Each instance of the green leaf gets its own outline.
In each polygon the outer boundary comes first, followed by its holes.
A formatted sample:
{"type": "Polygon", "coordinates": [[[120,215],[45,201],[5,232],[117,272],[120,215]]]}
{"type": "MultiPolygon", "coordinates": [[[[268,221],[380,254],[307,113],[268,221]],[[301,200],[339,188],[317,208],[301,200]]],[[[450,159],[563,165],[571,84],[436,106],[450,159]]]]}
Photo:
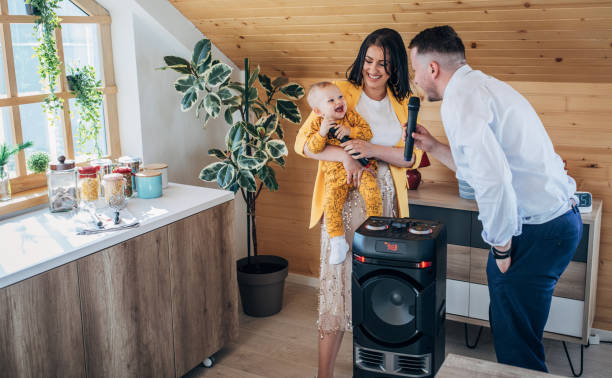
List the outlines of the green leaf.
{"type": "Polygon", "coordinates": [[[234,151],[242,146],[244,140],[246,135],[245,127],[243,120],[233,125],[230,129],[226,135],[226,144],[229,150],[234,151]]]}
{"type": "Polygon", "coordinates": [[[297,100],[301,99],[304,95],[305,93],[304,88],[300,85],[296,83],[291,83],[289,84],[284,86],[280,88],[280,91],[288,97],[293,100],[297,100]]]}
{"type": "Polygon", "coordinates": [[[279,114],[284,118],[291,122],[296,124],[301,122],[301,115],[298,108],[296,104],[289,100],[278,99],[276,105],[276,109],[279,114]]]}
{"type": "Polygon", "coordinates": [[[274,90],[270,79],[267,75],[259,73],[261,74],[258,75],[258,79],[263,88],[266,90],[266,94],[269,96],[274,90]]]}
{"type": "Polygon", "coordinates": [[[257,99],[258,99],[258,92],[257,88],[253,87],[249,89],[248,94],[248,99],[249,101],[253,101],[257,99]]]}
{"type": "Polygon", "coordinates": [[[218,63],[209,68],[204,74],[204,78],[208,85],[212,87],[216,87],[222,84],[231,74],[232,70],[230,66],[224,63],[218,63]]]}
{"type": "Polygon", "coordinates": [[[204,100],[204,104],[206,112],[212,117],[214,118],[218,117],[219,114],[221,110],[221,100],[217,94],[212,92],[211,92],[206,95],[206,96],[204,100]]]}
{"type": "Polygon", "coordinates": [[[259,119],[260,118],[264,115],[264,111],[260,108],[253,106],[251,109],[255,115],[255,117],[259,119]]]}
{"type": "Polygon", "coordinates": [[[277,163],[282,167],[286,166],[285,165],[285,160],[282,156],[281,158],[275,159],[273,160],[277,163]]]}
{"type": "Polygon", "coordinates": [[[269,156],[275,159],[288,155],[288,150],[284,141],[278,139],[274,139],[267,142],[265,148],[265,150],[269,156]]]}
{"type": "Polygon", "coordinates": [[[210,57],[211,53],[211,41],[205,38],[196,43],[194,48],[192,60],[193,64],[197,67],[201,65],[210,57]]]}
{"type": "Polygon", "coordinates": [[[223,166],[227,165],[226,163],[222,162],[215,162],[211,164],[210,164],[201,170],[200,177],[201,180],[211,182],[216,180],[219,171],[223,166]]]}
{"type": "Polygon", "coordinates": [[[236,82],[231,82],[226,86],[229,88],[237,91],[242,95],[244,92],[244,86],[242,83],[236,82]]]}
{"type": "Polygon", "coordinates": [[[275,88],[282,86],[288,83],[288,78],[284,77],[280,76],[282,77],[278,77],[272,82],[272,86],[275,88]]]}
{"type": "Polygon", "coordinates": [[[198,118],[199,119],[201,114],[201,110],[204,109],[204,99],[202,99],[198,104],[198,106],[196,108],[196,118],[198,118]]]}
{"type": "Polygon", "coordinates": [[[259,170],[265,164],[268,159],[268,157],[265,152],[261,151],[256,151],[253,156],[249,156],[244,154],[238,157],[237,162],[240,169],[253,170],[259,170]]]}
{"type": "Polygon", "coordinates": [[[250,123],[246,123],[245,126],[246,131],[252,136],[258,139],[262,137],[260,136],[256,126],[250,123]]]}
{"type": "Polygon", "coordinates": [[[235,183],[237,178],[237,174],[236,170],[233,165],[229,164],[225,164],[218,172],[217,177],[217,182],[220,187],[224,189],[228,188],[235,183]]]}
{"type": "Polygon", "coordinates": [[[240,187],[244,188],[248,191],[251,192],[255,192],[257,188],[255,178],[251,172],[249,170],[241,169],[239,172],[239,178],[238,180],[240,187]]]}
{"type": "Polygon", "coordinates": [[[175,81],[174,86],[176,90],[182,93],[184,93],[191,88],[198,88],[197,79],[196,77],[192,75],[187,75],[189,76],[184,76],[179,78],[175,81]]]}
{"type": "Polygon", "coordinates": [[[284,137],[284,132],[282,126],[280,122],[278,122],[277,125],[277,127],[275,131],[280,139],[283,139],[284,137]]]}
{"type": "Polygon", "coordinates": [[[249,88],[253,87],[254,84],[258,77],[258,75],[260,71],[260,67],[259,66],[249,74],[249,79],[248,86],[249,88]]]}
{"type": "Polygon", "coordinates": [[[225,159],[229,156],[226,155],[226,153],[219,149],[210,149],[209,148],[208,153],[210,156],[216,156],[216,157],[221,159],[225,159]]]}
{"type": "Polygon", "coordinates": [[[180,73],[187,74],[191,74],[191,64],[185,59],[179,57],[173,56],[164,56],[164,60],[168,67],[163,67],[160,69],[171,69],[180,73]]]}
{"type": "Polygon", "coordinates": [[[209,57],[202,62],[198,67],[197,69],[198,75],[202,75],[209,69],[211,65],[212,57],[210,54],[209,57]]]}
{"type": "Polygon", "coordinates": [[[266,135],[270,135],[276,128],[277,119],[277,115],[275,113],[271,113],[271,114],[264,117],[259,118],[259,119],[255,125],[260,126],[264,128],[265,130],[266,135]]]}
{"type": "Polygon", "coordinates": [[[257,173],[259,178],[270,191],[274,191],[278,190],[278,184],[275,177],[275,173],[273,169],[272,168],[268,166],[263,166],[257,173]]]}
{"type": "Polygon", "coordinates": [[[232,98],[233,96],[233,94],[229,88],[221,88],[217,93],[222,100],[226,100],[232,98]]]}
{"type": "Polygon", "coordinates": [[[223,101],[224,106],[225,105],[236,106],[240,106],[242,103],[242,97],[240,96],[235,96],[223,101]]]}
{"type": "Polygon", "coordinates": [[[211,118],[211,116],[207,113],[205,113],[204,120],[202,126],[202,128],[206,128],[208,122],[211,118]]]}
{"type": "Polygon", "coordinates": [[[184,112],[189,111],[197,101],[198,97],[198,93],[193,87],[188,90],[185,93],[181,101],[181,110],[184,112]]]}
{"type": "Polygon", "coordinates": [[[224,117],[226,122],[231,125],[232,123],[233,125],[233,115],[232,108],[228,108],[225,110],[224,117]]]}

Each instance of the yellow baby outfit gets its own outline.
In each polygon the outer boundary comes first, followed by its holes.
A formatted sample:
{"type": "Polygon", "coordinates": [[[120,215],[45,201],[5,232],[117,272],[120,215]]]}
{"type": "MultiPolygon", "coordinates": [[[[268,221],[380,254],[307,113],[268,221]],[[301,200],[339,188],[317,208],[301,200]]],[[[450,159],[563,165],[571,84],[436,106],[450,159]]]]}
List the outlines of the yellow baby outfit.
{"type": "MultiPolygon", "coordinates": [[[[351,186],[346,183],[347,174],[341,162],[324,161],[321,167],[324,173],[325,193],[323,197],[323,206],[326,225],[330,237],[343,236],[344,230],[342,219],[342,210],[351,186]]],[[[361,177],[360,185],[358,189],[365,202],[367,216],[382,216],[382,203],[381,194],[376,182],[376,177],[368,172],[364,172],[361,177]]],[[[318,117],[310,124],[305,136],[309,150],[314,153],[320,153],[327,144],[339,146],[341,142],[330,133],[325,138],[319,134],[322,118],[318,117]]],[[[353,139],[358,139],[369,141],[373,135],[368,123],[354,110],[349,110],[338,124],[347,126],[351,129],[349,137],[353,139]]],[[[369,167],[376,171],[376,161],[372,160],[369,167]]]]}

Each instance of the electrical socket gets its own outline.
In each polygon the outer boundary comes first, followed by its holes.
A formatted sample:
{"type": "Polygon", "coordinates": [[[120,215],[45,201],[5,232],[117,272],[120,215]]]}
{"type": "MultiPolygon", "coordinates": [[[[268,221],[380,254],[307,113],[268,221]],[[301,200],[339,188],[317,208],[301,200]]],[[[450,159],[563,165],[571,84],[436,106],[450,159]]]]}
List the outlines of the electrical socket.
{"type": "Polygon", "coordinates": [[[596,335],[599,337],[599,341],[610,342],[612,342],[612,331],[604,330],[594,328],[590,331],[592,335],[596,335]]]}

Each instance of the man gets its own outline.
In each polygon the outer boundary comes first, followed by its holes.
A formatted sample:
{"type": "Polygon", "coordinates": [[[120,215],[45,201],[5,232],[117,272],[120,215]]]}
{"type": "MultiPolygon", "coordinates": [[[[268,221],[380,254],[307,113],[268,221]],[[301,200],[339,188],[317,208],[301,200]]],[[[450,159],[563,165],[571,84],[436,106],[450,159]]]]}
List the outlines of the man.
{"type": "Polygon", "coordinates": [[[491,247],[487,267],[487,274],[490,297],[490,321],[498,362],[547,372],[542,341],[543,330],[548,317],[554,287],[573,256],[581,236],[582,222],[573,197],[576,187],[575,181],[565,173],[562,160],[554,151],[552,143],[535,111],[526,99],[508,85],[479,71],[472,70],[466,63],[464,44],[450,25],[423,30],[409,44],[415,84],[421,87],[430,101],[442,101],[441,116],[450,147],[440,143],[420,124],[413,135],[416,146],[431,154],[455,172],[457,178],[467,181],[474,189],[483,228],[482,237],[491,247]]]}

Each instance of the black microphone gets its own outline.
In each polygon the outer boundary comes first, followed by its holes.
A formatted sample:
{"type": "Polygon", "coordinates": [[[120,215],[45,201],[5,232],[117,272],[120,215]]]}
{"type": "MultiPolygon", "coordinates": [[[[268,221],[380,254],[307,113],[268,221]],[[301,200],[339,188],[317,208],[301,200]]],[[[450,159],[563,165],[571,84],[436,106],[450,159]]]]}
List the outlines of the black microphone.
{"type": "MultiPolygon", "coordinates": [[[[368,166],[369,162],[369,160],[365,158],[358,158],[360,159],[356,159],[365,167],[368,166]]],[[[341,143],[343,143],[352,139],[347,136],[343,136],[340,140],[341,143]]],[[[337,130],[337,128],[333,127],[329,129],[329,133],[330,131],[334,137],[335,137],[337,130]]],[[[357,154],[356,152],[355,154],[351,154],[353,155],[357,154]]]]}
{"type": "Polygon", "coordinates": [[[404,160],[409,161],[412,159],[414,142],[414,137],[413,139],[412,134],[416,129],[417,117],[420,106],[420,97],[410,97],[408,105],[408,117],[406,135],[404,156],[404,160]]]}

